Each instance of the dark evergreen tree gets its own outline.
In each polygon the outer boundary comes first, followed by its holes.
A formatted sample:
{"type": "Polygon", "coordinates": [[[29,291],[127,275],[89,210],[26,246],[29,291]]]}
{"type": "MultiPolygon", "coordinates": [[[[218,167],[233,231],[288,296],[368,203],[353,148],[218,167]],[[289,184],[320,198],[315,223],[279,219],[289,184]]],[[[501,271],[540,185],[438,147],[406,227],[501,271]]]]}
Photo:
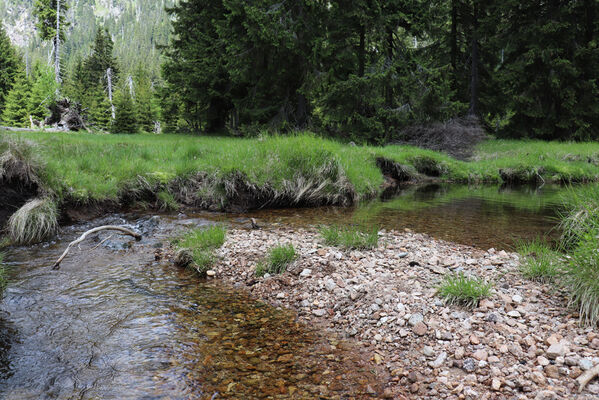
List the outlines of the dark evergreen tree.
{"type": "Polygon", "coordinates": [[[32,74],[33,78],[33,81],[28,99],[28,110],[30,115],[37,120],[42,121],[49,115],[49,108],[56,100],[56,95],[57,85],[55,80],[54,71],[49,67],[38,64],[37,63],[32,74]]]}
{"type": "Polygon", "coordinates": [[[17,127],[26,127],[30,125],[29,116],[29,99],[31,87],[31,84],[25,75],[24,71],[21,71],[17,76],[14,84],[5,99],[5,106],[2,115],[2,120],[4,124],[17,127]]]}
{"type": "Polygon", "coordinates": [[[138,124],[134,102],[128,90],[121,90],[116,97],[116,116],[111,128],[111,133],[127,134],[138,133],[138,124]]]}
{"type": "Polygon", "coordinates": [[[5,98],[12,87],[18,74],[23,68],[20,58],[16,50],[13,46],[2,24],[0,22],[0,104],[0,115],[4,107],[5,98]]]}

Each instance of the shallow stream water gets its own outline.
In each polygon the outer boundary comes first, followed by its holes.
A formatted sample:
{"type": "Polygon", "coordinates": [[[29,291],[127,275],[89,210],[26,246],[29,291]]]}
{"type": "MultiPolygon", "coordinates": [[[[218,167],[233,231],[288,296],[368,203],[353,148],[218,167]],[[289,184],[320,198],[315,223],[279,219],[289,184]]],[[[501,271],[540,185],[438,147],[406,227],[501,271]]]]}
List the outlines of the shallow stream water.
{"type": "Polygon", "coordinates": [[[276,309],[251,299],[240,290],[200,280],[193,273],[176,269],[167,262],[154,261],[154,252],[181,230],[219,220],[235,226],[247,226],[251,216],[264,226],[283,224],[292,226],[363,221],[375,222],[385,229],[410,229],[457,242],[484,247],[509,248],[516,240],[557,233],[554,227],[563,189],[557,187],[509,189],[454,186],[409,187],[393,199],[369,203],[357,209],[326,208],[295,210],[264,210],[242,215],[183,213],[153,217],[138,215],[114,216],[64,228],[56,241],[36,246],[11,249],[7,257],[10,281],[0,308],[0,399],[163,399],[370,398],[381,393],[387,378],[372,367],[364,350],[325,334],[317,327],[298,324],[293,313],[276,309]],[[104,232],[74,249],[64,262],[60,271],[52,271],[50,267],[70,241],[89,228],[107,223],[131,225],[145,234],[141,242],[104,232]]]}

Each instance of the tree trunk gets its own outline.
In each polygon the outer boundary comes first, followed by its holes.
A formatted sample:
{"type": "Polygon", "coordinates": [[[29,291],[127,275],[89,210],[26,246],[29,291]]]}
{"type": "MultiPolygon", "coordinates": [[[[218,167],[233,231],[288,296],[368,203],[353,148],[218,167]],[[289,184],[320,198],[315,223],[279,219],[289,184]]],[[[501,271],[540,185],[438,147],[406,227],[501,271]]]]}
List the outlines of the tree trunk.
{"type": "Polygon", "coordinates": [[[360,25],[360,41],[358,59],[359,57],[359,68],[358,75],[363,78],[365,71],[365,38],[366,34],[364,25],[360,25]]]}
{"type": "Polygon", "coordinates": [[[451,5],[452,3],[452,9],[451,32],[451,63],[453,70],[454,80],[457,80],[457,54],[458,50],[457,43],[457,0],[452,0],[451,5]]]}
{"type": "MultiPolygon", "coordinates": [[[[387,57],[390,69],[394,68],[393,67],[394,48],[393,47],[393,28],[388,26],[387,31],[387,57]]],[[[393,93],[393,88],[391,84],[392,80],[390,76],[386,81],[385,92],[385,100],[386,106],[390,109],[394,108],[393,93]]]]}
{"type": "Polygon", "coordinates": [[[57,95],[58,93],[61,82],[60,73],[60,14],[61,0],[57,0],[56,29],[56,36],[54,40],[55,54],[55,77],[57,85],[57,95]]]}
{"type": "Polygon", "coordinates": [[[478,38],[479,20],[478,22],[479,14],[477,0],[473,0],[473,25],[472,32],[471,73],[471,94],[469,115],[474,116],[478,116],[479,112],[478,108],[479,94],[479,47],[478,38]]]}

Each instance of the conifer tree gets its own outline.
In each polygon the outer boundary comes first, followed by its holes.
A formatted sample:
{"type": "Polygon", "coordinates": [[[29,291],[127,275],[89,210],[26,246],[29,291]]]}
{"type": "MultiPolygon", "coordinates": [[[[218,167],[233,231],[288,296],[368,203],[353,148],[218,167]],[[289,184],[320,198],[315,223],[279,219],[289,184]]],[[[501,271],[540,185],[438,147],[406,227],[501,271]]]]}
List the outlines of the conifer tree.
{"type": "Polygon", "coordinates": [[[2,121],[9,126],[22,127],[26,127],[30,125],[29,116],[29,98],[31,87],[30,81],[26,78],[24,71],[21,71],[17,76],[14,84],[12,88],[9,92],[5,100],[5,106],[2,115],[2,121]]]}
{"type": "Polygon", "coordinates": [[[48,114],[48,108],[56,101],[56,92],[58,85],[55,80],[54,71],[49,67],[37,64],[34,69],[33,77],[33,81],[29,95],[28,102],[28,110],[30,115],[35,119],[43,121],[48,114]]]}
{"type": "Polygon", "coordinates": [[[12,87],[18,74],[22,69],[21,61],[6,32],[2,24],[0,22],[0,104],[0,115],[4,107],[4,102],[5,98],[12,87]]]}
{"type": "Polygon", "coordinates": [[[136,115],[134,102],[128,90],[126,89],[117,93],[115,105],[116,107],[116,117],[112,125],[111,131],[112,133],[127,134],[138,133],[138,124],[136,115]]]}
{"type": "Polygon", "coordinates": [[[139,65],[135,73],[135,98],[134,98],[136,113],[140,129],[145,132],[152,132],[157,118],[156,102],[152,82],[147,72],[139,65]]]}

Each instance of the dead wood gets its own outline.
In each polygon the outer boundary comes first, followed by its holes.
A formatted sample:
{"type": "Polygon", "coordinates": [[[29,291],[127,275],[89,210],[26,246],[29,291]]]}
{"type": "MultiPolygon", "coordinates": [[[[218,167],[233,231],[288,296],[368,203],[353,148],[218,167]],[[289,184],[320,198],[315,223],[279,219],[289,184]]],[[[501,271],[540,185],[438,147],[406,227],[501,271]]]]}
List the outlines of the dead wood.
{"type": "Polygon", "coordinates": [[[81,235],[78,239],[70,243],[64,252],[56,262],[52,269],[54,270],[58,270],[62,261],[63,261],[72,247],[82,242],[91,234],[96,233],[100,231],[107,230],[112,230],[121,232],[125,234],[134,237],[137,241],[141,240],[142,235],[131,230],[120,226],[101,226],[87,231],[81,235]]]}
{"type": "Polygon", "coordinates": [[[599,364],[594,367],[588,370],[577,378],[577,381],[580,385],[579,389],[579,393],[581,393],[584,389],[587,384],[595,377],[599,375],[599,364]]]}

